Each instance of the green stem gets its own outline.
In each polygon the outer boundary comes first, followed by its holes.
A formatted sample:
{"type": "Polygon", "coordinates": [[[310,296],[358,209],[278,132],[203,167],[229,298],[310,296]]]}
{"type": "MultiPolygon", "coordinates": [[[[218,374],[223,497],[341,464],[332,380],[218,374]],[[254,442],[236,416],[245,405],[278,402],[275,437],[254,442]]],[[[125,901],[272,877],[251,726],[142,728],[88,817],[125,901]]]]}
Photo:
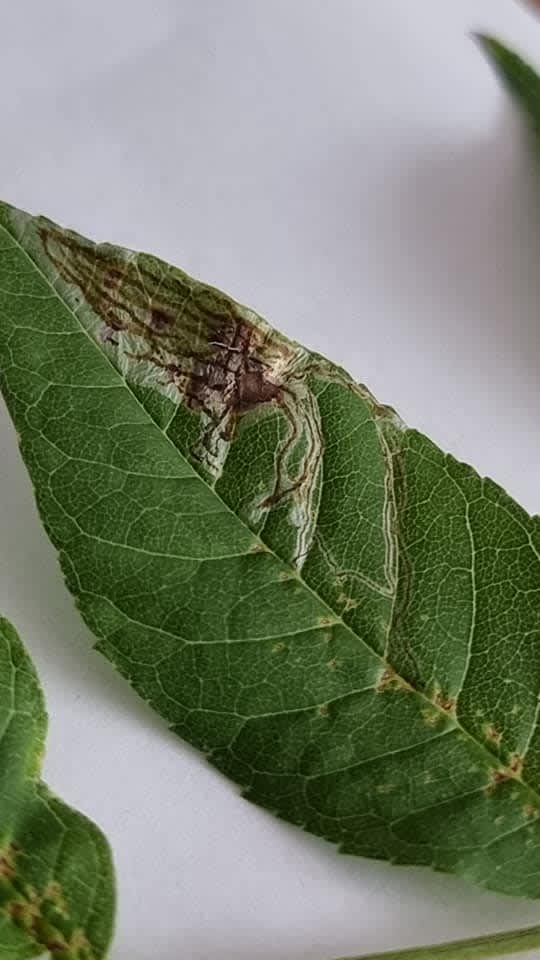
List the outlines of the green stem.
{"type": "Polygon", "coordinates": [[[450,942],[445,944],[411,948],[348,958],[348,960],[483,960],[540,948],[540,926],[483,936],[476,938],[450,942]]]}

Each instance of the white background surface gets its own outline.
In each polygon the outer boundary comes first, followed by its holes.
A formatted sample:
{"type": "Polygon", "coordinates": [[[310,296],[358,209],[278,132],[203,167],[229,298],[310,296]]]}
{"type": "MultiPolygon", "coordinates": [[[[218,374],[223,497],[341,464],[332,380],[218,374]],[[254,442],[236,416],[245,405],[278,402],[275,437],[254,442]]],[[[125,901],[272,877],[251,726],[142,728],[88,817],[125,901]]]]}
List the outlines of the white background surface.
{"type": "MultiPolygon", "coordinates": [[[[490,29],[540,62],[540,24],[510,0],[96,0],[88,4],[71,0],[5,0],[0,5],[1,194],[13,203],[50,216],[98,239],[113,240],[160,254],[256,307],[284,331],[341,363],[443,446],[501,482],[532,512],[539,507],[540,201],[518,123],[469,34],[474,29],[490,29]]],[[[10,424],[3,412],[0,424],[0,608],[19,628],[40,670],[52,716],[45,776],[57,792],[93,817],[105,829],[116,854],[120,901],[113,960],[315,960],[539,922],[539,906],[476,891],[455,878],[338,856],[332,847],[277,821],[237,797],[236,790],[165,729],[96,652],[65,590],[53,551],[40,526],[10,424]]]]}

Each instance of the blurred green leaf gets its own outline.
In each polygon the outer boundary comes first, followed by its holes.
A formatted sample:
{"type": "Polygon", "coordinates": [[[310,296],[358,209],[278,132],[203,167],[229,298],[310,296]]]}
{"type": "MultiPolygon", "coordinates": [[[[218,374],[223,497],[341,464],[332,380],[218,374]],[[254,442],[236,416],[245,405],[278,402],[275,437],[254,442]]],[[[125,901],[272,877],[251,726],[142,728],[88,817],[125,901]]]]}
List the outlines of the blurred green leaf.
{"type": "Polygon", "coordinates": [[[49,954],[57,960],[95,960],[105,957],[112,932],[115,895],[112,864],[106,840],[94,824],[55,797],[39,779],[46,731],[46,716],[42,694],[34,668],[13,627],[0,617],[0,954],[8,960],[17,960],[49,954]]]}
{"type": "Polygon", "coordinates": [[[519,56],[494,38],[484,35],[479,35],[478,40],[501,78],[505,86],[518,103],[524,112],[535,136],[540,139],[540,78],[533,68],[519,56]]]}

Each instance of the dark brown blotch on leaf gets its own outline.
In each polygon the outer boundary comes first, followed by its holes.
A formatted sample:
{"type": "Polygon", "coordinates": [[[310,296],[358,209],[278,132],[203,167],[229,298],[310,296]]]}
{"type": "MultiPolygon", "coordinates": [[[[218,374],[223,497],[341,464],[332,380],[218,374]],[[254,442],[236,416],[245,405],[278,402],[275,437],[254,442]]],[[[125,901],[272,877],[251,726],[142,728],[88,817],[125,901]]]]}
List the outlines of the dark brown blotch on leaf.
{"type": "Polygon", "coordinates": [[[212,420],[223,425],[224,437],[228,436],[234,428],[235,419],[258,406],[281,401],[283,385],[273,376],[264,333],[245,317],[240,308],[227,298],[216,293],[216,303],[211,296],[199,295],[177,271],[165,276],[154,275],[151,268],[138,259],[124,261],[113,251],[87,245],[73,235],[56,228],[45,226],[40,229],[40,236],[45,252],[64,280],[80,289],[88,303],[103,322],[102,341],[119,347],[117,333],[124,332],[135,336],[140,346],[130,359],[152,364],[164,373],[164,382],[175,384],[189,406],[207,413],[212,420]]]}

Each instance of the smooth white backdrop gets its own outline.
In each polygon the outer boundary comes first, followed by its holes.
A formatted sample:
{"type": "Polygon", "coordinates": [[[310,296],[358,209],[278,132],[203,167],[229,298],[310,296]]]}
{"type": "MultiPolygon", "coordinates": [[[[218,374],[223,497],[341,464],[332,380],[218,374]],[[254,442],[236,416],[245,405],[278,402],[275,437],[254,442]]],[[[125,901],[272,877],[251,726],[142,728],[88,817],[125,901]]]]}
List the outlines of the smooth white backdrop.
{"type": "MultiPolygon", "coordinates": [[[[474,29],[492,30],[540,63],[540,23],[511,0],[97,0],[20,0],[0,5],[0,179],[3,198],[94,236],[155,252],[257,307],[284,331],[342,364],[441,445],[501,483],[532,512],[539,507],[540,195],[516,117],[470,36],[474,29]]],[[[2,409],[0,425],[0,609],[17,625],[41,673],[51,716],[45,776],[54,789],[101,824],[115,851],[119,889],[118,931],[110,960],[316,960],[539,922],[539,906],[476,891],[458,879],[339,856],[332,847],[275,820],[246,802],[194,752],[170,734],[96,652],[63,584],[53,550],[42,531],[10,423],[2,409]]]]}

